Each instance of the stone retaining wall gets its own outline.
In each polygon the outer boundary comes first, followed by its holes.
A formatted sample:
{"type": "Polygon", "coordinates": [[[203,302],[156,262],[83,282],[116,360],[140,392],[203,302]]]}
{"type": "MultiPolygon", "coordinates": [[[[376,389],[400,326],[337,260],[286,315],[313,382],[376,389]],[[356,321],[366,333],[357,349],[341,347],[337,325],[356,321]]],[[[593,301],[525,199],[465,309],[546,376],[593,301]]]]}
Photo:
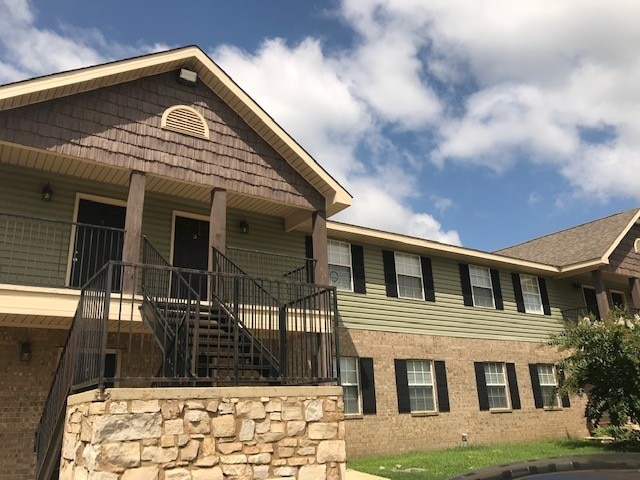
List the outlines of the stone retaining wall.
{"type": "Polygon", "coordinates": [[[252,479],[343,480],[346,460],[342,394],[341,387],[233,387],[235,388],[107,389],[105,402],[97,399],[97,390],[70,396],[67,409],[60,474],[60,480],[187,480],[252,479]]]}

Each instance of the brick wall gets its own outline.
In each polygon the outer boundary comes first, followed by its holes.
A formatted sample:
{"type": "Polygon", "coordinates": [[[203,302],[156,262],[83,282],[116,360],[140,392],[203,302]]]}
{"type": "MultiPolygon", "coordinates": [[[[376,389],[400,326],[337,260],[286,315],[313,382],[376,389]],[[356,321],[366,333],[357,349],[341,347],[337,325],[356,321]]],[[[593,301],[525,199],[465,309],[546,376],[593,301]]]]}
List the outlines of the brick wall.
{"type": "Polygon", "coordinates": [[[588,435],[584,416],[585,399],[572,397],[570,408],[552,410],[535,408],[528,363],[555,363],[559,358],[556,352],[540,343],[530,342],[466,339],[360,330],[341,330],[340,334],[341,356],[373,357],[374,367],[377,413],[353,418],[346,417],[347,454],[349,458],[418,450],[437,449],[461,445],[462,434],[467,433],[469,444],[519,442],[558,438],[578,437],[588,435]],[[425,416],[398,413],[394,359],[445,360],[451,411],[425,416]],[[480,411],[473,363],[484,361],[511,362],[515,365],[522,409],[501,413],[480,411]]]}
{"type": "Polygon", "coordinates": [[[66,338],[66,331],[58,330],[35,329],[0,327],[0,467],[0,480],[32,480],[35,457],[33,452],[34,436],[57,363],[58,352],[66,338]],[[20,342],[29,341],[31,345],[32,359],[28,362],[22,362],[19,358],[20,342]]]}

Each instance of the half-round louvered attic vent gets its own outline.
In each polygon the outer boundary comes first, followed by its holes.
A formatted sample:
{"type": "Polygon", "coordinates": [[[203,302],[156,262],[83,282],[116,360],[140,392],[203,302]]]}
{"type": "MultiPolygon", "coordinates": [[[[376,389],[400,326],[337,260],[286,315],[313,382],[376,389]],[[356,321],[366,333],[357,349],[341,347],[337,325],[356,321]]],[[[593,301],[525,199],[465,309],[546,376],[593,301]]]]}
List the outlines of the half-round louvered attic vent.
{"type": "Polygon", "coordinates": [[[190,107],[182,105],[178,105],[167,108],[162,116],[161,127],[168,130],[200,138],[209,139],[209,130],[206,121],[202,115],[194,109],[190,107]]]}

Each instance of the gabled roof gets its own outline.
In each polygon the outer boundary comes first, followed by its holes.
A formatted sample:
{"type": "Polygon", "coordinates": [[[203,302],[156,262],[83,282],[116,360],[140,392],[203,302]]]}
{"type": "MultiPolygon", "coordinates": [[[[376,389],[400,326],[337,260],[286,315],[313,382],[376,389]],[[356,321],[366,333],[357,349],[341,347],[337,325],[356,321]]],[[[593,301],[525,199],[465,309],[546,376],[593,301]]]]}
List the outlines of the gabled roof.
{"type": "Polygon", "coordinates": [[[553,265],[559,268],[564,272],[589,266],[609,263],[608,258],[629,230],[640,219],[640,208],[630,210],[599,219],[574,227],[544,236],[510,247],[495,251],[496,254],[553,265]]]}
{"type": "Polygon", "coordinates": [[[290,136],[243,90],[214,62],[200,49],[194,45],[182,48],[55,74],[10,84],[0,87],[0,110],[6,110],[105,87],[183,68],[197,72],[198,78],[223,100],[315,188],[327,199],[327,215],[332,215],[351,205],[352,196],[327,172],[290,136]]]}

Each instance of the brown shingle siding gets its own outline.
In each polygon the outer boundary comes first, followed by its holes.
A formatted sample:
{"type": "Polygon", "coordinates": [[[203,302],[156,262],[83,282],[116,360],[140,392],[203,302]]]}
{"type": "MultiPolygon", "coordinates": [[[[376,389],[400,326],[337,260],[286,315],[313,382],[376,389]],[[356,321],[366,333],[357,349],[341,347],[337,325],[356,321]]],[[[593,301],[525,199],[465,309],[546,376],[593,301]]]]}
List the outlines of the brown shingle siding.
{"type": "Polygon", "coordinates": [[[53,100],[0,113],[0,140],[27,145],[71,156],[87,158],[101,162],[227,189],[307,208],[324,208],[324,200],[321,195],[227,105],[202,84],[192,88],[177,83],[174,71],[124,84],[53,100]],[[211,131],[211,142],[160,129],[160,116],[165,109],[176,104],[191,105],[203,114],[211,131]]]}

